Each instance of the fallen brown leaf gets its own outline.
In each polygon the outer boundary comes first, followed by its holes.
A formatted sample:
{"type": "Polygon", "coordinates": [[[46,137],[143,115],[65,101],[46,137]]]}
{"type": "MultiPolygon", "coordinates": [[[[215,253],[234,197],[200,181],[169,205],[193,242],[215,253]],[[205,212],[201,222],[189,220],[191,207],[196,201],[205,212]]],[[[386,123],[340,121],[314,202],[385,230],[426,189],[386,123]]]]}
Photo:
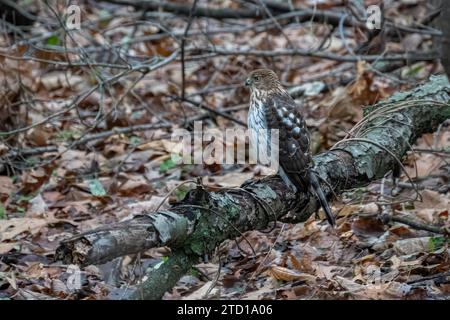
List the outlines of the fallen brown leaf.
{"type": "Polygon", "coordinates": [[[268,272],[271,276],[278,280],[290,282],[291,281],[304,281],[309,283],[313,283],[317,280],[316,276],[310,274],[299,272],[286,268],[278,266],[270,266],[268,272]]]}

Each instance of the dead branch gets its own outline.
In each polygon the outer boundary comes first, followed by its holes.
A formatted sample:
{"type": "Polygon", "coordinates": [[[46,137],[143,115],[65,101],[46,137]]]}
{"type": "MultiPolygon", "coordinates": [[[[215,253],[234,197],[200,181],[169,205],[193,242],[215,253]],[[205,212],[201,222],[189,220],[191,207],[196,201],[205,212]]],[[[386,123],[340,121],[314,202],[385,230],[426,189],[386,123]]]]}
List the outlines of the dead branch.
{"type": "MultiPolygon", "coordinates": [[[[337,26],[342,18],[341,12],[335,12],[323,10],[316,10],[305,8],[294,8],[294,11],[287,5],[271,1],[264,1],[271,14],[290,13],[296,11],[295,15],[299,22],[309,21],[318,22],[325,22],[337,26]]],[[[255,7],[255,9],[240,9],[218,8],[210,8],[202,6],[197,6],[194,17],[204,17],[218,19],[241,19],[245,18],[250,19],[268,18],[267,12],[261,7],[255,7]]],[[[158,1],[150,0],[144,1],[122,0],[102,0],[113,4],[133,6],[137,9],[149,11],[150,10],[159,10],[185,16],[189,16],[191,9],[191,5],[171,2],[167,1],[158,1]]],[[[345,26],[359,26],[364,27],[364,24],[357,21],[351,17],[347,17],[344,22],[345,26]]]]}
{"type": "MultiPolygon", "coordinates": [[[[308,22],[325,23],[337,27],[342,20],[343,26],[351,26],[360,28],[365,30],[367,27],[364,21],[357,19],[342,12],[337,12],[329,10],[323,10],[311,9],[303,7],[292,7],[285,3],[278,1],[265,0],[260,2],[264,5],[257,6],[253,9],[210,8],[202,6],[198,6],[193,16],[217,19],[259,19],[268,18],[271,14],[276,20],[283,19],[291,19],[295,18],[296,23],[308,22]]],[[[191,7],[191,4],[184,4],[167,1],[161,1],[149,0],[145,1],[123,0],[104,0],[102,1],[120,5],[128,5],[140,10],[149,11],[153,10],[158,11],[163,11],[179,15],[189,16],[191,7]]],[[[432,28],[421,28],[399,25],[389,21],[385,25],[393,32],[400,32],[426,34],[437,36],[443,35],[440,31],[432,28]]]]}
{"type": "Polygon", "coordinates": [[[301,56],[333,60],[343,62],[354,62],[363,60],[368,61],[404,61],[408,62],[436,60],[439,56],[438,53],[433,51],[427,52],[409,52],[397,54],[384,55],[344,55],[328,52],[321,52],[297,49],[264,50],[230,50],[218,47],[214,47],[206,50],[206,51],[220,55],[235,55],[263,57],[295,56],[301,56]]]}
{"type": "Polygon", "coordinates": [[[413,220],[404,217],[394,216],[390,216],[392,217],[388,217],[389,221],[401,223],[409,226],[415,229],[428,231],[429,232],[440,234],[446,234],[448,233],[445,227],[441,227],[430,225],[413,220]]]}

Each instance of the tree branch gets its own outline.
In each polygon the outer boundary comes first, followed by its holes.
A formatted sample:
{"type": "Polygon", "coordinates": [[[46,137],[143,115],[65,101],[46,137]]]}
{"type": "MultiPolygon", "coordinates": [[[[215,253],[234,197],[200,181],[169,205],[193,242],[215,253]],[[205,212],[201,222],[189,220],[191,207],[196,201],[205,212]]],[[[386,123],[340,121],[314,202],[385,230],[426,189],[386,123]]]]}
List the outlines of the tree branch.
{"type": "Polygon", "coordinates": [[[235,55],[263,57],[295,56],[302,56],[332,60],[343,62],[355,62],[363,60],[368,61],[404,61],[408,62],[436,60],[439,56],[438,52],[433,50],[428,52],[410,52],[394,54],[384,55],[345,55],[329,52],[322,52],[306,50],[296,49],[261,50],[235,50],[218,47],[207,49],[204,50],[219,55],[235,55]]]}
{"type": "MultiPolygon", "coordinates": [[[[251,19],[268,18],[267,13],[263,8],[257,7],[254,9],[240,9],[218,8],[211,8],[203,6],[197,6],[196,10],[193,16],[198,17],[205,17],[217,19],[229,19],[246,18],[251,19]]],[[[142,10],[159,10],[172,13],[179,15],[189,16],[191,5],[164,1],[147,0],[143,1],[125,0],[101,0],[103,1],[120,5],[127,5],[142,10]]],[[[320,22],[325,22],[337,26],[343,15],[339,12],[335,12],[323,10],[316,10],[305,8],[293,8],[298,12],[294,15],[299,18],[299,22],[309,21],[320,22]]],[[[275,1],[264,1],[272,14],[291,13],[292,11],[290,7],[282,4],[275,5],[275,1]]],[[[345,26],[359,25],[364,27],[364,24],[357,21],[349,16],[344,22],[345,26]]]]}

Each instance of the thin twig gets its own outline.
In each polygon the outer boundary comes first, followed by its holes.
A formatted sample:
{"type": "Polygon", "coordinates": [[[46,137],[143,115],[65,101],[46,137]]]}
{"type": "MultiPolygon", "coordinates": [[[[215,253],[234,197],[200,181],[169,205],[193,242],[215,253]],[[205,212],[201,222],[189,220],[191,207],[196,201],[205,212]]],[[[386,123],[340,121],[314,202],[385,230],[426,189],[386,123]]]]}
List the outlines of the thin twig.
{"type": "Polygon", "coordinates": [[[194,1],[191,7],[188,20],[181,42],[181,63],[182,83],[182,87],[181,98],[184,102],[185,96],[185,44],[187,37],[187,35],[191,26],[195,12],[196,12],[196,8],[198,0],[194,0],[194,1]]]}
{"type": "Polygon", "coordinates": [[[396,216],[392,216],[388,218],[391,221],[401,223],[409,226],[415,229],[428,231],[433,233],[442,234],[447,234],[445,228],[430,225],[426,224],[413,220],[402,217],[396,216]]]}
{"type": "MultiPolygon", "coordinates": [[[[206,105],[202,103],[198,103],[190,99],[186,98],[185,97],[184,101],[198,108],[206,110],[218,116],[220,116],[238,124],[242,126],[247,127],[247,124],[243,122],[224,112],[217,110],[206,105]]],[[[175,99],[176,100],[181,100],[181,98],[173,96],[171,97],[175,99]]]]}

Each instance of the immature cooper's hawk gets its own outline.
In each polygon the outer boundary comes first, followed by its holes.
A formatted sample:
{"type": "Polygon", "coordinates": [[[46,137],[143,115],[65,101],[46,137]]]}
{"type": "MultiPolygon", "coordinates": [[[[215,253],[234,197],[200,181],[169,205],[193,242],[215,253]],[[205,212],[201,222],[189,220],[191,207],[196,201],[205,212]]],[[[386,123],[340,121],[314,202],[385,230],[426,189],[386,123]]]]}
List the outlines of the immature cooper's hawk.
{"type": "Polygon", "coordinates": [[[256,135],[259,146],[267,144],[268,149],[267,151],[270,155],[270,138],[266,136],[261,136],[261,132],[270,132],[269,130],[259,131],[261,129],[279,129],[279,163],[280,167],[279,174],[288,186],[295,190],[312,190],[317,197],[326,214],[329,223],[333,226],[335,225],[335,220],[328,203],[315,174],[311,169],[313,166],[313,161],[309,150],[310,144],[310,136],[305,124],[305,121],[299,112],[297,111],[295,101],[283,87],[278,79],[277,75],[273,71],[266,69],[259,69],[250,73],[245,82],[246,86],[250,87],[251,93],[250,106],[248,116],[248,126],[256,135]]]}

